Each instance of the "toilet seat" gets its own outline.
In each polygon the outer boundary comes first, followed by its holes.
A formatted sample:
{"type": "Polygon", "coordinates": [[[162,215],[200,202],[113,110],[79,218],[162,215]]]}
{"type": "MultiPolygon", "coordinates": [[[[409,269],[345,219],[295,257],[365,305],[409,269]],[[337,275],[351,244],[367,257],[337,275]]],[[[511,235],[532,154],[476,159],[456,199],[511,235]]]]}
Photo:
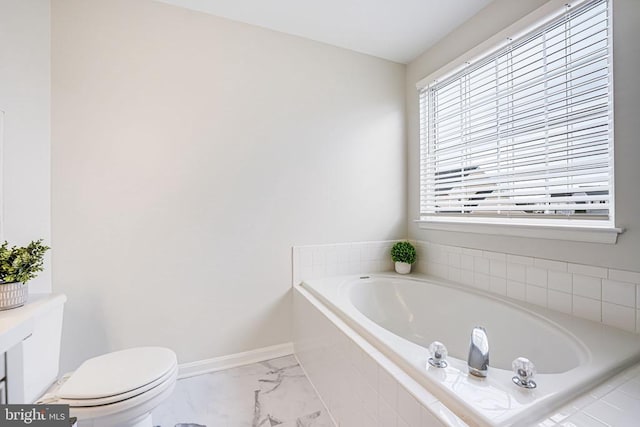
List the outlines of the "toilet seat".
{"type": "Polygon", "coordinates": [[[168,371],[161,377],[145,385],[121,394],[101,398],[81,399],[71,399],[63,398],[58,394],[57,404],[67,404],[71,407],[86,407],[108,405],[126,400],[144,393],[158,386],[171,379],[172,376],[175,376],[177,369],[177,364],[172,370],[168,371]]]}
{"type": "Polygon", "coordinates": [[[55,394],[59,403],[67,404],[71,407],[82,407],[106,405],[125,400],[143,393],[159,385],[171,377],[173,373],[177,368],[177,361],[174,353],[170,350],[158,347],[141,347],[111,353],[87,360],[56,390],[55,394]]]}
{"type": "Polygon", "coordinates": [[[83,363],[57,391],[57,396],[64,399],[77,400],[100,399],[124,394],[153,382],[165,375],[175,367],[177,363],[175,353],[168,349],[160,347],[138,347],[110,353],[89,359],[83,363]]]}

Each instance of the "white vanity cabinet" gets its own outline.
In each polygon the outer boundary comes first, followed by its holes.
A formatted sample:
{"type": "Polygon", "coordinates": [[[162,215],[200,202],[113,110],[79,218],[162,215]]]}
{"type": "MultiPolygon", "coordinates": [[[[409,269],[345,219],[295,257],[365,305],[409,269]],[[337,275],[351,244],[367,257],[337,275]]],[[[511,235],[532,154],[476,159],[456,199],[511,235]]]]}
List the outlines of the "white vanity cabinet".
{"type": "Polygon", "coordinates": [[[63,312],[66,296],[59,294],[45,294],[41,295],[29,295],[29,301],[23,306],[18,308],[0,312],[0,354],[2,358],[0,372],[0,392],[4,397],[4,402],[16,404],[29,404],[38,399],[57,378],[58,374],[63,312]]]}

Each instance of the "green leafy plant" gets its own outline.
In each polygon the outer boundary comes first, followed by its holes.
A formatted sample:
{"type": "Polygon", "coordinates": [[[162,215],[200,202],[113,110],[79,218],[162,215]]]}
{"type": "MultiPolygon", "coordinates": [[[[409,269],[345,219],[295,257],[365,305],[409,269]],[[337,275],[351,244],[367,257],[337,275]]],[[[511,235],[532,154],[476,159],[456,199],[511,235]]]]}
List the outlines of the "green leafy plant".
{"type": "Polygon", "coordinates": [[[412,264],[416,261],[416,251],[413,245],[406,241],[402,241],[394,244],[391,250],[391,257],[394,262],[402,262],[412,264]]]}
{"type": "Polygon", "coordinates": [[[26,283],[27,281],[36,277],[38,272],[42,271],[45,252],[51,248],[42,244],[42,239],[32,242],[25,247],[19,247],[13,246],[9,248],[6,240],[0,247],[0,283],[10,283],[19,282],[26,283]]]}

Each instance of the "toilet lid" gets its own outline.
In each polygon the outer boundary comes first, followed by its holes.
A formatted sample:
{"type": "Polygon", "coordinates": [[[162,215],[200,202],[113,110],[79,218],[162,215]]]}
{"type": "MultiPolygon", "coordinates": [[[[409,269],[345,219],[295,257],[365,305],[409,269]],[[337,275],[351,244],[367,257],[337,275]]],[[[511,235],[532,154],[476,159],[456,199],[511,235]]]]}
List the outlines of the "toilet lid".
{"type": "Polygon", "coordinates": [[[120,403],[126,400],[134,399],[138,398],[142,395],[148,395],[158,388],[163,389],[175,382],[177,376],[178,366],[176,365],[172,370],[158,379],[144,386],[125,393],[112,396],[93,399],[66,399],[56,396],[55,404],[66,404],[73,408],[83,408],[110,405],[120,403]]]}
{"type": "Polygon", "coordinates": [[[139,347],[106,354],[101,356],[90,359],[84,362],[59,389],[56,394],[62,399],[94,399],[119,395],[144,386],[160,378],[176,366],[177,360],[175,353],[171,350],[160,347],[139,347]]]}

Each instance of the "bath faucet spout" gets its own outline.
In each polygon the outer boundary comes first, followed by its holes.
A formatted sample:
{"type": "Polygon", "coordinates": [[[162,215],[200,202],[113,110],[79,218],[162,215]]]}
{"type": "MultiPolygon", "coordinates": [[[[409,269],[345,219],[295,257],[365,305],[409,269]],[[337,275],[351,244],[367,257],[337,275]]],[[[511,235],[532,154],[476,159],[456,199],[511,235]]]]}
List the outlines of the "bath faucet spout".
{"type": "Polygon", "coordinates": [[[486,330],[482,327],[476,327],[472,330],[468,358],[468,363],[469,373],[475,376],[486,378],[489,364],[489,344],[486,330]]]}

